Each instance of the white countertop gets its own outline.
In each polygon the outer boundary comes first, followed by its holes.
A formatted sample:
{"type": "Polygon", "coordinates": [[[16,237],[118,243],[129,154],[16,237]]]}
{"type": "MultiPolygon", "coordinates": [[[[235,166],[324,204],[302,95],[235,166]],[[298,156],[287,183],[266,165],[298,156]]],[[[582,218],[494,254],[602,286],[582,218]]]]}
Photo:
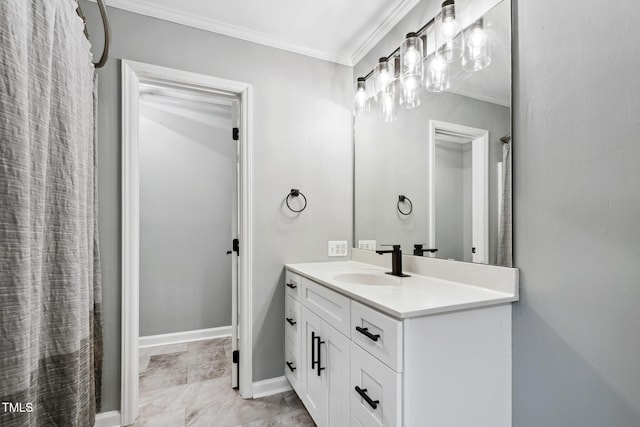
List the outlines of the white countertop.
{"type": "Polygon", "coordinates": [[[309,279],[322,284],[357,301],[400,319],[423,316],[457,310],[509,303],[518,299],[515,289],[513,293],[502,292],[479,286],[410,273],[411,277],[402,278],[384,274],[389,269],[354,261],[341,261],[337,262],[321,262],[286,264],[286,268],[309,279]],[[349,273],[359,273],[381,275],[389,279],[389,285],[358,284],[333,279],[336,275],[349,273]]]}

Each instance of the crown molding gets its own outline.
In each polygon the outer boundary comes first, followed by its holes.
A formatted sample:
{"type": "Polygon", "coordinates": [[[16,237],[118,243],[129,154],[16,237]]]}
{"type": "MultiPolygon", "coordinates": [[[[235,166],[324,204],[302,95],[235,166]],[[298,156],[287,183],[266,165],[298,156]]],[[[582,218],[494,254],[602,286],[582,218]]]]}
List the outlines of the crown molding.
{"type": "Polygon", "coordinates": [[[355,65],[372,49],[422,0],[403,0],[388,14],[382,14],[383,19],[379,21],[373,30],[369,33],[365,31],[365,34],[370,34],[361,40],[351,55],[351,64],[355,65]]]}
{"type": "MultiPolygon", "coordinates": [[[[247,41],[299,54],[314,58],[336,63],[343,65],[352,66],[351,56],[346,54],[338,54],[310,48],[278,39],[264,33],[233,25],[212,19],[184,12],[179,10],[158,5],[151,1],[145,0],[108,0],[108,6],[151,17],[212,32],[247,41]]],[[[88,0],[95,3],[97,0],[88,0]]]]}

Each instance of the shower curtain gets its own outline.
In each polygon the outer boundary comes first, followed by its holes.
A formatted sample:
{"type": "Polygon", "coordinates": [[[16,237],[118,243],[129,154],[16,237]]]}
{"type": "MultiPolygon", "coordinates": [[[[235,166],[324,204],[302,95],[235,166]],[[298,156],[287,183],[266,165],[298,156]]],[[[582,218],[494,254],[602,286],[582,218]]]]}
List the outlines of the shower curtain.
{"type": "Polygon", "coordinates": [[[100,404],[102,352],[101,286],[98,247],[96,194],[95,86],[89,43],[83,34],[83,23],[75,11],[77,5],[74,0],[1,0],[0,5],[0,403],[0,425],[4,427],[30,426],[91,427],[100,404]]]}
{"type": "Polygon", "coordinates": [[[513,263],[512,232],[512,164],[511,149],[512,143],[509,141],[503,144],[503,173],[501,178],[503,182],[502,209],[500,213],[497,259],[497,265],[501,266],[512,267],[513,263]]]}

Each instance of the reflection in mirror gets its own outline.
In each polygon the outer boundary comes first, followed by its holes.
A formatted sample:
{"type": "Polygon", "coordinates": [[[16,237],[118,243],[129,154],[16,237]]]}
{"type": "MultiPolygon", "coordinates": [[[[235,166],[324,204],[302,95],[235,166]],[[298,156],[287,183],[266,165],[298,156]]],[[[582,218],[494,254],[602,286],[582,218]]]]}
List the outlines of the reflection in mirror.
{"type": "MultiPolygon", "coordinates": [[[[374,250],[384,244],[401,244],[403,253],[463,261],[512,266],[511,250],[511,160],[510,156],[511,112],[511,14],[509,1],[503,0],[482,16],[467,17],[468,26],[459,33],[464,50],[473,50],[473,34],[479,25],[487,38],[488,48],[481,51],[476,49],[478,61],[486,61],[485,53],[490,52],[490,65],[478,71],[467,71],[473,64],[464,64],[464,58],[448,63],[449,87],[445,92],[426,91],[424,79],[419,94],[420,106],[410,109],[398,104],[392,121],[381,115],[380,99],[369,98],[369,105],[357,114],[354,123],[354,241],[356,247],[374,250]],[[401,201],[404,196],[411,202],[401,201]]],[[[436,50],[434,44],[427,51],[424,67],[426,71],[436,50]]],[[[371,78],[365,82],[369,91],[371,78]]],[[[445,53],[445,46],[437,51],[445,53]]]]}

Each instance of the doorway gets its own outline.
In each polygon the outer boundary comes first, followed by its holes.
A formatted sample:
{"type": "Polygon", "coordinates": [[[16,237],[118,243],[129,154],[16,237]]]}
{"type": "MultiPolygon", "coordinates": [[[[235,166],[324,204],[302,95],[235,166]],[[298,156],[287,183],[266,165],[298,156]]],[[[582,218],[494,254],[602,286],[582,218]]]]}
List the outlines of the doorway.
{"type": "Polygon", "coordinates": [[[488,146],[489,131],[448,122],[430,121],[429,150],[429,242],[430,248],[437,248],[439,252],[429,254],[434,257],[479,263],[487,263],[489,259],[488,176],[488,146]]]}
{"type": "Polygon", "coordinates": [[[122,258],[122,396],[121,409],[122,425],[133,424],[138,414],[139,368],[139,345],[161,344],[163,340],[190,341],[230,334],[230,350],[233,354],[230,384],[245,398],[252,398],[251,349],[251,215],[250,195],[251,127],[251,86],[243,83],[136,62],[122,60],[123,97],[122,258]],[[203,305],[201,300],[211,296],[211,274],[232,285],[224,293],[218,308],[213,300],[203,305]],[[228,125],[226,143],[212,151],[206,142],[206,133],[216,133],[214,122],[220,127],[228,125]],[[225,236],[208,237],[203,230],[213,227],[225,236]],[[212,328],[202,328],[198,326],[224,323],[227,318],[230,324],[212,328]],[[204,185],[207,180],[222,181],[216,187],[204,185]],[[179,307],[181,315],[173,315],[167,307],[179,307]],[[141,297],[152,305],[141,310],[141,297]],[[211,168],[196,168],[198,164],[218,165],[211,168]],[[165,331],[191,329],[188,334],[165,331]],[[165,285],[149,290],[150,282],[165,285]]]}

